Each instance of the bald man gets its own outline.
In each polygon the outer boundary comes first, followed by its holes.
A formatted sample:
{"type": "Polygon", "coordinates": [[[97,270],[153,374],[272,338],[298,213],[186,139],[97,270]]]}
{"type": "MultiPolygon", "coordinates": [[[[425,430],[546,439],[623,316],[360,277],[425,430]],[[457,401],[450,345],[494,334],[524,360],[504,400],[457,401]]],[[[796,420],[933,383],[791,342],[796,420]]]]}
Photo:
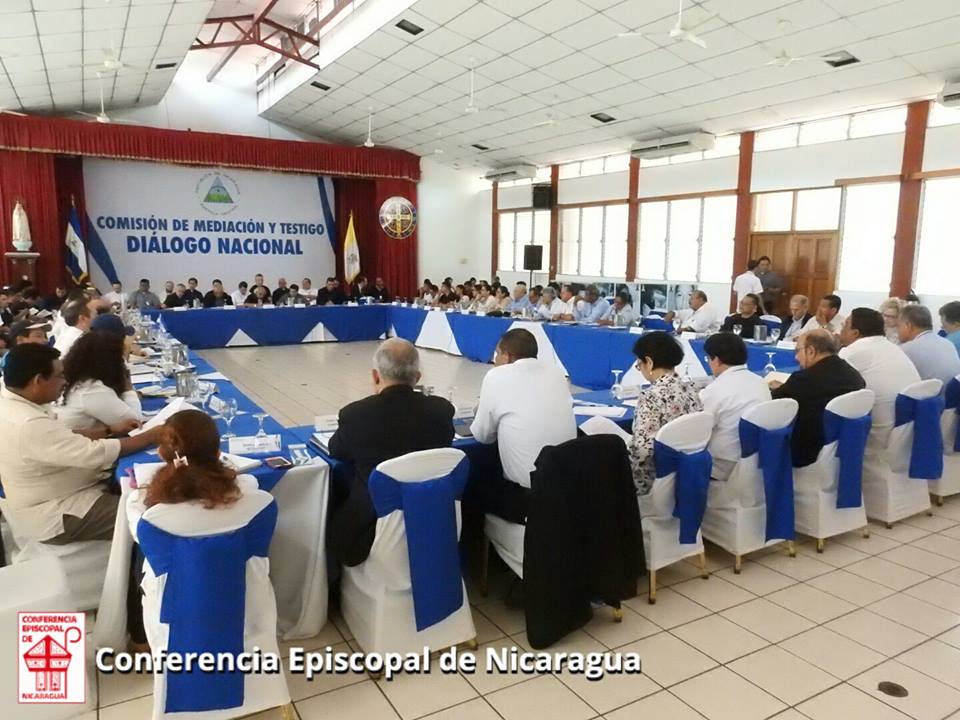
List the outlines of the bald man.
{"type": "Polygon", "coordinates": [[[368,556],[374,537],[377,518],[367,486],[370,473],[379,463],[411,452],[451,446],[454,435],[453,420],[454,406],[443,397],[425,395],[413,389],[421,377],[418,351],[413,344],[400,338],[392,338],[381,344],[374,355],[371,373],[374,394],[343,407],[340,412],[338,428],[328,444],[331,457],[353,463],[354,475],[348,488],[334,488],[334,508],[330,522],[330,545],[341,564],[352,566],[362,563],[368,556]]]}

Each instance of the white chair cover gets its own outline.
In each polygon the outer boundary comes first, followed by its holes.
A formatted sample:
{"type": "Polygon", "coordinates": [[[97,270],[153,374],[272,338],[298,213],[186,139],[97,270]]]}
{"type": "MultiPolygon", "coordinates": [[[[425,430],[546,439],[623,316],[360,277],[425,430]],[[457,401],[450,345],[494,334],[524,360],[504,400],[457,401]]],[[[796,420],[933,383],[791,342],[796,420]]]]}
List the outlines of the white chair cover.
{"type": "MultiPolygon", "coordinates": [[[[735,555],[743,555],[768,545],[780,543],[783,539],[773,539],[767,543],[765,536],[767,515],[763,474],[759,465],[759,452],[748,457],[739,459],[726,481],[711,481],[709,490],[707,508],[701,525],[704,537],[735,555]]],[[[742,420],[767,430],[779,430],[787,427],[794,421],[799,405],[794,399],[778,399],[759,403],[743,413],[742,420]]]]}
{"type": "MultiPolygon", "coordinates": [[[[864,464],[863,493],[867,517],[887,523],[892,523],[930,509],[929,485],[927,481],[909,477],[908,472],[912,447],[914,422],[910,421],[889,431],[872,429],[868,441],[864,464]]],[[[943,383],[939,380],[933,379],[911,384],[902,390],[900,394],[918,400],[937,396],[941,391],[943,383]]]]}
{"type": "MultiPolygon", "coordinates": [[[[207,509],[198,504],[155,505],[144,512],[137,526],[137,536],[146,558],[142,583],[144,626],[153,653],[168,649],[175,622],[195,620],[192,616],[174,617],[169,624],[161,619],[170,617],[168,604],[195,590],[187,577],[178,580],[174,575],[182,568],[175,554],[167,558],[156,552],[149,538],[159,534],[176,542],[202,537],[208,542],[226,538],[238,531],[255,531],[261,534],[264,555],[272,533],[277,510],[272,495],[260,490],[247,490],[235,504],[224,508],[207,509]],[[168,572],[155,573],[152,564],[159,557],[169,564],[168,572]],[[177,582],[176,596],[165,597],[165,590],[170,582],[177,582]]],[[[206,720],[226,720],[289,704],[290,698],[284,674],[253,673],[242,675],[242,705],[199,711],[167,711],[168,702],[183,702],[185,694],[181,688],[179,697],[168,696],[168,690],[174,691],[175,676],[157,672],[154,676],[153,719],[202,718],[206,720]]],[[[242,646],[246,653],[258,648],[264,653],[279,653],[276,634],[277,619],[275,598],[269,575],[269,560],[255,551],[233,560],[245,563],[245,594],[243,612],[242,646]]],[[[209,675],[197,678],[208,686],[207,697],[214,697],[223,676],[209,675]]],[[[188,700],[196,702],[198,693],[192,693],[188,700]]],[[[231,588],[224,588],[224,592],[236,592],[231,588]]],[[[224,564],[230,563],[230,558],[224,558],[224,564]]]]}
{"type": "MultiPolygon", "coordinates": [[[[474,639],[476,634],[465,586],[462,580],[463,602],[460,608],[443,620],[420,631],[416,628],[414,600],[403,510],[395,510],[377,520],[375,536],[368,558],[357,566],[344,568],[341,590],[341,606],[344,618],[361,648],[367,653],[401,652],[422,652],[423,648],[440,649],[474,639]]],[[[382,463],[375,469],[401,483],[417,483],[443,477],[451,473],[465,457],[462,451],[450,447],[411,453],[382,463]]],[[[458,536],[460,528],[460,501],[455,506],[458,536]]]]}
{"type": "MultiPolygon", "coordinates": [[[[674,517],[676,473],[672,473],[655,479],[649,493],[638,498],[640,509],[646,563],[648,570],[656,570],[703,551],[702,535],[698,531],[696,543],[679,543],[680,529],[680,520],[674,517]]],[[[703,451],[709,442],[715,417],[708,412],[697,412],[673,420],[658,431],[655,439],[677,451],[691,453],[703,451]]]]}
{"type": "Polygon", "coordinates": [[[943,413],[941,422],[944,450],[944,466],[942,478],[929,481],[930,494],[941,498],[960,493],[960,453],[955,449],[960,417],[960,409],[952,404],[959,399],[952,395],[960,390],[960,376],[956,376],[948,385],[945,391],[947,398],[947,406],[943,413]]]}
{"type": "MultiPolygon", "coordinates": [[[[838,440],[823,446],[816,461],[808,466],[794,469],[795,526],[798,531],[814,538],[823,539],[861,528],[867,525],[866,513],[862,502],[859,507],[837,508],[837,495],[840,467],[837,455],[838,440]]],[[[825,410],[845,418],[862,418],[870,412],[875,400],[875,393],[867,388],[842,395],[830,401],[825,410]]]]}
{"type": "MultiPolygon", "coordinates": [[[[0,717],[19,720],[63,720],[80,717],[88,713],[95,714],[98,703],[96,677],[92,662],[94,648],[88,638],[86,643],[87,657],[75,659],[87,664],[85,701],[82,705],[66,704],[17,704],[19,663],[17,637],[18,613],[24,611],[73,612],[78,610],[78,602],[72,595],[70,583],[72,579],[67,573],[63,559],[55,555],[45,555],[35,559],[0,568],[0,634],[4,639],[4,651],[0,656],[0,717]]],[[[88,633],[91,629],[88,621],[86,628],[88,633]]]]}

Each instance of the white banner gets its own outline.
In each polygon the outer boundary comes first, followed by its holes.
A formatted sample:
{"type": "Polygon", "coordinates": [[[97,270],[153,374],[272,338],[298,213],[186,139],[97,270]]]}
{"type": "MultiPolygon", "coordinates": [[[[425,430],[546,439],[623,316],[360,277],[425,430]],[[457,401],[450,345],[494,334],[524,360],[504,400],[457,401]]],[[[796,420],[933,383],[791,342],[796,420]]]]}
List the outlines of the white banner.
{"type": "Polygon", "coordinates": [[[228,293],[242,280],[251,283],[255,274],[262,273],[269,288],[275,287],[278,276],[297,283],[306,276],[318,285],[336,272],[331,236],[334,220],[334,198],[331,178],[299,174],[93,159],[84,159],[84,179],[89,228],[87,241],[93,282],[105,292],[114,276],[124,283],[125,291],[134,291],[140,278],[148,278],[154,291],[162,295],[164,281],[185,282],[189,276],[198,278],[200,290],[208,290],[214,277],[222,280],[228,293]]]}

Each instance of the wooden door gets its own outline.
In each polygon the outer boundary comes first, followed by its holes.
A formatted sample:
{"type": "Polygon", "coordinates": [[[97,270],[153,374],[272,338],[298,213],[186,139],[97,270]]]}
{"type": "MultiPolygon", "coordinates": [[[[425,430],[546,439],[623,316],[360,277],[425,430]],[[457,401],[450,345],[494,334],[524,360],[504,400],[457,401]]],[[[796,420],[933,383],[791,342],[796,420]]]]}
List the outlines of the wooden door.
{"type": "Polygon", "coordinates": [[[784,296],[778,306],[778,312],[786,312],[787,302],[792,294],[806,295],[810,300],[811,308],[815,308],[821,296],[833,292],[836,286],[839,234],[835,231],[822,232],[778,232],[756,233],[751,234],[749,257],[754,259],[765,255],[771,258],[773,269],[784,277],[784,296]]]}

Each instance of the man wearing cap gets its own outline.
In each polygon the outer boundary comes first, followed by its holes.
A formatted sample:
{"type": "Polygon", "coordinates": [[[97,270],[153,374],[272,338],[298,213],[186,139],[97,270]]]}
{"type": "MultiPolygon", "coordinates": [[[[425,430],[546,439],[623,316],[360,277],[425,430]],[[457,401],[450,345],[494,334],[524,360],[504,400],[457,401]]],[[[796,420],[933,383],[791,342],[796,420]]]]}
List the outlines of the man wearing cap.
{"type": "MultiPolygon", "coordinates": [[[[44,345],[48,344],[47,334],[50,330],[50,326],[44,322],[28,319],[15,321],[9,328],[8,343],[11,348],[23,344],[30,343],[44,345]]],[[[6,363],[7,353],[0,360],[0,372],[6,363]]]]}
{"type": "Polygon", "coordinates": [[[98,316],[91,325],[90,330],[95,331],[120,335],[124,336],[124,350],[125,356],[128,360],[131,354],[143,357],[147,355],[142,349],[133,342],[133,337],[135,330],[132,326],[124,324],[120,316],[111,313],[98,316]]]}

